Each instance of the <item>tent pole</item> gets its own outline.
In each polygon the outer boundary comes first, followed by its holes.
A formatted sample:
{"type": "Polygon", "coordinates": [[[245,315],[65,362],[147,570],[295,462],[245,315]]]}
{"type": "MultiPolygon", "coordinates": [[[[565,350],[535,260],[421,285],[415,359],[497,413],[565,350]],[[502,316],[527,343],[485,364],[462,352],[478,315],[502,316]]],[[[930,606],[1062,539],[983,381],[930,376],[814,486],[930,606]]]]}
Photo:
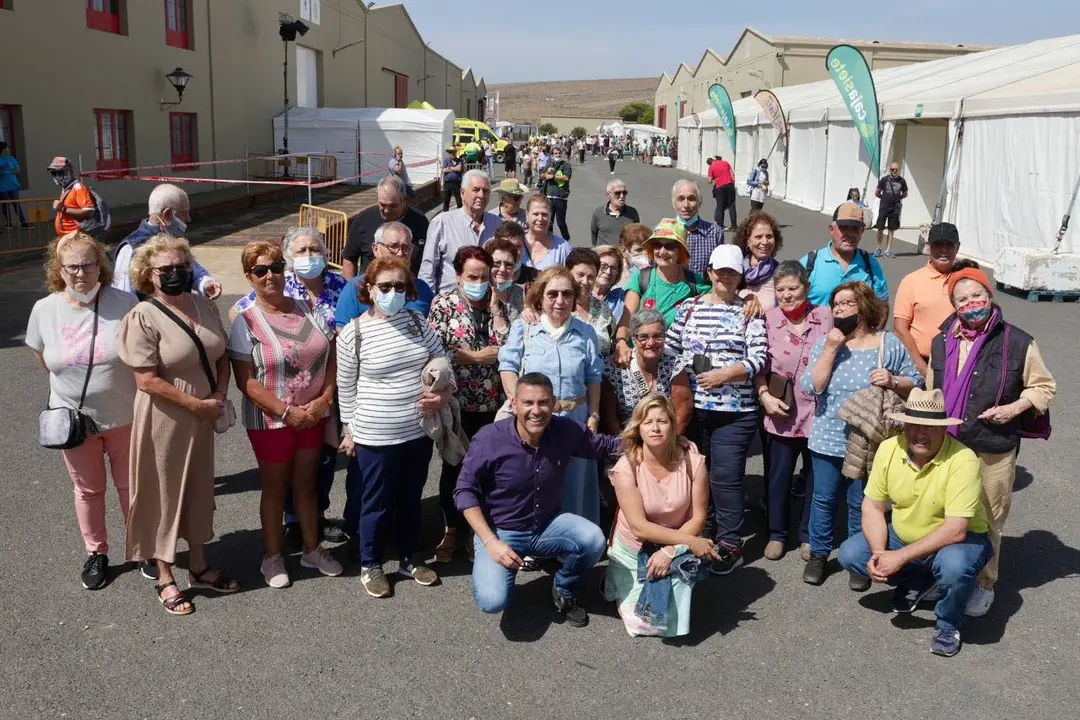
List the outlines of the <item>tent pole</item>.
{"type": "Polygon", "coordinates": [[[1080,192],[1080,175],[1079,173],[1077,179],[1074,185],[1070,201],[1063,216],[1061,226],[1055,240],[1055,244],[1052,253],[1057,254],[1059,251],[1060,245],[1068,228],[1072,210],[1075,204],[1077,197],[1080,192]]]}

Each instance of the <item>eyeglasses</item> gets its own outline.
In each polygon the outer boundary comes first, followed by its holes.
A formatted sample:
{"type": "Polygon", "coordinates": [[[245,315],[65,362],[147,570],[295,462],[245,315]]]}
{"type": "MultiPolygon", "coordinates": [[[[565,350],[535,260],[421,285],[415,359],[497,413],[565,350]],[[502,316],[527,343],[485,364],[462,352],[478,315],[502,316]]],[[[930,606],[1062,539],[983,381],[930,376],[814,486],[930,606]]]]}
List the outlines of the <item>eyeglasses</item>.
{"type": "Polygon", "coordinates": [[[654,250],[665,249],[663,250],[676,251],[679,247],[679,243],[675,241],[654,241],[653,246],[654,250]]]}
{"type": "Polygon", "coordinates": [[[407,290],[407,285],[403,282],[384,282],[380,283],[375,283],[375,288],[376,286],[381,293],[388,293],[392,290],[398,293],[404,294],[407,290]]]}
{"type": "Polygon", "coordinates": [[[661,343],[665,341],[666,337],[662,332],[658,334],[639,334],[634,336],[635,342],[640,345],[644,345],[650,343],[661,343]]]}
{"type": "Polygon", "coordinates": [[[831,306],[833,310],[842,310],[848,308],[858,308],[859,304],[857,300],[852,300],[848,301],[840,301],[834,302],[831,306]]]}
{"type": "Polygon", "coordinates": [[[283,274],[285,267],[285,263],[283,260],[279,260],[267,265],[262,264],[253,266],[248,272],[258,278],[264,278],[268,273],[272,273],[275,275],[279,275],[283,274]]]}
{"type": "Polygon", "coordinates": [[[174,265],[169,265],[151,268],[158,274],[170,274],[172,273],[188,271],[189,267],[185,264],[176,264],[174,265]]]}
{"type": "Polygon", "coordinates": [[[83,272],[88,272],[97,267],[98,267],[99,263],[95,261],[93,262],[78,264],[73,264],[61,265],[61,268],[70,275],[77,275],[83,272]]]}
{"type": "Polygon", "coordinates": [[[493,261],[493,268],[509,269],[513,269],[516,264],[512,261],[493,261]]]}
{"type": "Polygon", "coordinates": [[[628,191],[624,190],[620,190],[622,191],[612,191],[612,193],[611,194],[615,196],[624,197],[628,195],[628,191]]]}
{"type": "Polygon", "coordinates": [[[566,290],[547,290],[545,293],[546,298],[550,300],[558,299],[560,296],[567,299],[572,299],[575,294],[573,290],[568,289],[566,290]]]}
{"type": "Polygon", "coordinates": [[[394,254],[400,255],[411,254],[413,245],[410,243],[402,243],[393,245],[382,243],[377,243],[388,250],[390,252],[394,254]]]}
{"type": "Polygon", "coordinates": [[[618,269],[617,265],[605,263],[600,264],[599,272],[602,273],[606,272],[611,273],[615,273],[618,269]]]}

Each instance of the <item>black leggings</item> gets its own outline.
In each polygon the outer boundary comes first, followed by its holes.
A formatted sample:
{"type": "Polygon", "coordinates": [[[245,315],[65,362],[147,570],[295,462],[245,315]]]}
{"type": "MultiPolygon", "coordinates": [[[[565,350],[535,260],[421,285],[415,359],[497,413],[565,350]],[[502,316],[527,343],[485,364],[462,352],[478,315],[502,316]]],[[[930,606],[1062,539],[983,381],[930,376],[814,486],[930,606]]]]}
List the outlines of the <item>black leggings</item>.
{"type": "MultiPolygon", "coordinates": [[[[463,532],[469,528],[461,513],[457,510],[454,498],[454,492],[462,465],[451,465],[444,460],[442,465],[439,488],[439,500],[446,528],[451,528],[463,532]]],[[[471,439],[483,426],[494,422],[496,412],[479,412],[461,411],[461,418],[462,428],[467,437],[471,439]]]]}
{"type": "Polygon", "coordinates": [[[443,186],[443,211],[445,212],[449,210],[451,198],[455,199],[457,208],[462,208],[462,202],[460,193],[461,187],[460,182],[446,182],[443,186]]]}
{"type": "Polygon", "coordinates": [[[549,231],[553,231],[554,225],[557,222],[563,238],[569,242],[570,236],[566,218],[567,207],[568,199],[549,198],[551,202],[553,211],[553,216],[549,227],[549,231]]]}

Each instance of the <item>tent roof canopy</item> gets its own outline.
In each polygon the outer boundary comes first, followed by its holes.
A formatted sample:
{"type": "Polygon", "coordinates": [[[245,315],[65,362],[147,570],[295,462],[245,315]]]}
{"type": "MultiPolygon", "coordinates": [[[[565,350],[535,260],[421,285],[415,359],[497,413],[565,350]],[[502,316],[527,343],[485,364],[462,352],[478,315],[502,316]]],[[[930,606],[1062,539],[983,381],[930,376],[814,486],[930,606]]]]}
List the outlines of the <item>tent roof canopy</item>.
{"type": "MultiPolygon", "coordinates": [[[[948,118],[1080,111],[1080,34],[1001,48],[955,57],[879,70],[873,74],[883,121],[916,118],[948,118]]],[[[817,123],[827,118],[846,119],[850,116],[832,79],[773,89],[791,123],[817,123]]],[[[744,126],[768,122],[755,99],[743,98],[733,104],[737,125],[744,126]]],[[[677,123],[681,127],[717,127],[718,119],[714,108],[683,118],[677,123]]]]}
{"type": "MultiPolygon", "coordinates": [[[[403,108],[291,108],[288,113],[289,125],[314,124],[328,128],[355,128],[359,125],[361,129],[374,127],[396,130],[411,130],[440,129],[447,125],[447,117],[451,126],[454,118],[454,113],[449,110],[422,110],[403,108]]],[[[283,126],[283,113],[274,117],[274,127],[283,126]]]]}

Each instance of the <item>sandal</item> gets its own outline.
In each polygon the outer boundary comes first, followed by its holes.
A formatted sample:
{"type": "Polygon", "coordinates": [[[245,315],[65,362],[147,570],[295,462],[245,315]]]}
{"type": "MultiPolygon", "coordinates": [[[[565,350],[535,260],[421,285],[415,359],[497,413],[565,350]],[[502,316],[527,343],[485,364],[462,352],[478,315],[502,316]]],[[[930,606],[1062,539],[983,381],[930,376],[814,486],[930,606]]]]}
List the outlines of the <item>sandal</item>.
{"type": "Polygon", "coordinates": [[[190,576],[189,588],[196,589],[203,589],[224,594],[236,593],[240,590],[240,586],[238,582],[224,575],[219,572],[214,580],[208,580],[204,578],[208,573],[213,572],[212,568],[208,565],[202,572],[195,572],[189,568],[189,578],[190,576]]]}
{"type": "Polygon", "coordinates": [[[179,588],[174,580],[161,585],[155,585],[155,589],[157,593],[159,600],[168,614],[181,616],[192,614],[195,610],[194,605],[187,599],[179,588]],[[166,599],[162,593],[170,586],[177,588],[177,595],[166,599]]]}
{"type": "Polygon", "coordinates": [[[435,563],[448,563],[452,561],[453,556],[457,549],[457,532],[455,528],[446,528],[443,537],[441,541],[435,550],[435,563]]]}

